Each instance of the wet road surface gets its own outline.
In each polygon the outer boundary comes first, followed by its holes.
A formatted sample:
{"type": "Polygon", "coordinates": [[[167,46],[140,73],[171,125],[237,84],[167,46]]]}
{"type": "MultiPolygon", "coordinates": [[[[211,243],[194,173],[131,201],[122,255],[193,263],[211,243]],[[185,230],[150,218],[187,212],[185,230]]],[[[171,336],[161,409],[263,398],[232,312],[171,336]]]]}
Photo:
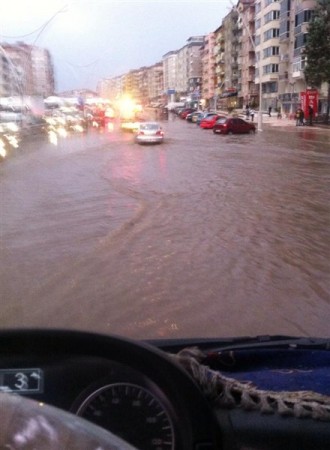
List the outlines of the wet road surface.
{"type": "Polygon", "coordinates": [[[330,134],[327,130],[269,127],[257,135],[235,136],[220,136],[178,119],[164,123],[166,142],[157,146],[140,146],[134,143],[131,134],[118,131],[100,133],[96,131],[61,139],[56,146],[44,140],[30,140],[0,165],[1,211],[1,326],[39,326],[73,328],[128,335],[136,338],[251,335],[260,334],[329,335],[330,309],[330,134]]]}

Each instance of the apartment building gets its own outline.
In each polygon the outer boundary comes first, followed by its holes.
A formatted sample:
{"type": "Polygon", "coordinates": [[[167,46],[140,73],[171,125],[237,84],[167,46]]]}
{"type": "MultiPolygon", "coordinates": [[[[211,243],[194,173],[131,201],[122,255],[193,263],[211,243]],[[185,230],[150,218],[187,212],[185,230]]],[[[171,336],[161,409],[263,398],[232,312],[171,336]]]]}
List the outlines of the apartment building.
{"type": "Polygon", "coordinates": [[[186,81],[187,85],[186,90],[187,96],[191,96],[191,100],[196,100],[200,98],[200,94],[202,85],[202,64],[200,51],[203,46],[204,42],[205,36],[192,36],[187,41],[188,54],[187,65],[187,77],[186,81]]]}
{"type": "Polygon", "coordinates": [[[280,12],[280,2],[272,0],[261,0],[255,2],[255,50],[256,54],[255,83],[257,84],[262,83],[262,99],[261,110],[267,110],[271,107],[273,109],[277,108],[279,89],[279,72],[280,54],[279,50],[280,12]]]}
{"type": "Polygon", "coordinates": [[[172,96],[174,101],[174,96],[176,91],[178,74],[177,76],[177,66],[178,50],[173,51],[169,51],[162,57],[163,67],[163,83],[164,93],[172,96]]]}
{"type": "Polygon", "coordinates": [[[23,95],[33,95],[33,82],[30,47],[22,43],[13,44],[2,43],[2,48],[9,65],[10,73],[10,96],[23,95]]]}
{"type": "MultiPolygon", "coordinates": [[[[305,81],[304,72],[306,61],[303,52],[308,31],[308,26],[309,22],[313,16],[316,2],[313,0],[282,0],[280,10],[280,30],[279,39],[280,51],[279,80],[279,98],[284,114],[293,114],[296,109],[301,106],[301,93],[305,91],[308,87],[305,81]]],[[[322,112],[322,102],[325,108],[327,94],[325,85],[320,91],[320,112],[322,112]]]]}
{"type": "Polygon", "coordinates": [[[216,48],[216,33],[212,32],[207,35],[204,40],[204,44],[201,48],[202,79],[202,98],[204,99],[206,107],[216,108],[216,84],[215,61],[215,53],[214,49],[216,48]]]}
{"type": "Polygon", "coordinates": [[[45,98],[54,93],[55,89],[54,69],[52,59],[49,51],[46,49],[34,46],[30,46],[30,53],[32,68],[33,91],[33,95],[42,96],[45,98]]]}
{"type": "Polygon", "coordinates": [[[11,94],[11,72],[10,65],[8,60],[4,54],[0,54],[0,97],[4,97],[12,95],[11,94]]]}
{"type": "Polygon", "coordinates": [[[192,36],[187,39],[187,43],[181,48],[178,50],[168,52],[162,57],[163,66],[164,93],[168,95],[168,99],[172,101],[189,96],[192,97],[198,92],[201,86],[202,72],[202,67],[200,50],[204,43],[204,36],[192,36]]]}
{"type": "Polygon", "coordinates": [[[162,102],[163,94],[163,62],[159,62],[154,65],[148,68],[147,72],[148,94],[147,92],[148,99],[148,103],[153,103],[157,104],[162,102]]]}
{"type": "Polygon", "coordinates": [[[124,90],[123,86],[124,82],[124,75],[119,75],[121,76],[116,76],[111,78],[107,78],[103,79],[98,82],[97,91],[99,96],[103,98],[108,99],[111,101],[114,101],[122,97],[124,90]]]}
{"type": "Polygon", "coordinates": [[[1,46],[2,50],[2,55],[7,59],[10,72],[10,81],[8,91],[10,95],[27,95],[48,97],[53,94],[55,89],[54,69],[51,56],[48,50],[35,46],[28,45],[22,42],[14,44],[3,43],[1,46]]]}
{"type": "Polygon", "coordinates": [[[244,106],[249,105],[254,106],[258,104],[258,88],[255,82],[255,47],[254,43],[255,25],[255,0],[240,0],[237,5],[237,10],[238,14],[237,25],[240,31],[240,45],[238,57],[239,71],[240,77],[238,87],[238,96],[240,106],[244,106]]]}
{"type": "Polygon", "coordinates": [[[236,7],[232,9],[222,21],[222,38],[221,49],[223,50],[222,55],[223,55],[221,61],[223,61],[222,67],[223,71],[222,82],[222,92],[219,98],[218,104],[221,109],[227,109],[231,110],[240,106],[238,102],[238,90],[240,87],[240,79],[241,69],[239,65],[239,57],[241,50],[240,36],[241,32],[238,21],[239,17],[236,7]]]}
{"type": "Polygon", "coordinates": [[[215,83],[216,108],[220,108],[219,100],[225,88],[224,83],[225,85],[225,67],[224,54],[225,50],[224,41],[225,43],[224,34],[224,29],[221,24],[214,32],[215,36],[215,45],[213,50],[214,56],[215,83]]]}
{"type": "MultiPolygon", "coordinates": [[[[303,95],[309,87],[305,82],[304,69],[307,62],[303,54],[307,36],[309,23],[313,16],[316,2],[312,0],[256,0],[255,5],[255,50],[256,54],[255,79],[255,85],[262,83],[262,109],[266,111],[269,107],[273,110],[278,108],[286,115],[293,114],[301,105],[303,95]]],[[[324,84],[319,93],[320,105],[320,112],[325,109],[327,88],[324,84]]]]}
{"type": "MultiPolygon", "coordinates": [[[[222,20],[217,29],[204,36],[192,36],[181,49],[167,52],[162,58],[162,67],[157,66],[158,83],[162,80],[163,85],[162,89],[167,101],[185,99],[189,101],[198,99],[206,106],[226,109],[243,108],[247,105],[266,111],[270,108],[274,111],[279,108],[286,115],[292,114],[301,104],[304,93],[308,90],[304,76],[305,60],[303,53],[307,35],[309,22],[313,16],[316,0],[238,0],[238,2],[222,20]]],[[[150,91],[151,80],[149,71],[146,77],[148,89],[143,88],[143,83],[136,83],[135,90],[149,99],[157,98],[150,91]]],[[[319,91],[319,112],[325,111],[327,101],[327,84],[325,83],[319,91]]],[[[126,80],[125,89],[132,84],[126,80]]],[[[125,79],[131,76],[126,74],[125,79]]]]}

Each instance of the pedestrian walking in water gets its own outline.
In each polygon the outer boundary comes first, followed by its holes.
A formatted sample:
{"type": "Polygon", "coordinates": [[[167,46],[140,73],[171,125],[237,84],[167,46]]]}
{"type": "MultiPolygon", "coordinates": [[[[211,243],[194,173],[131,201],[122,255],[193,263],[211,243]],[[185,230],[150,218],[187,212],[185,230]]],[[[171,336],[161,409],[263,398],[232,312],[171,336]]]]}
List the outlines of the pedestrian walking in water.
{"type": "Polygon", "coordinates": [[[296,111],[295,115],[296,121],[296,126],[300,126],[300,113],[301,109],[299,107],[296,111]]]}
{"type": "Polygon", "coordinates": [[[300,108],[299,117],[300,125],[303,126],[304,126],[304,111],[301,109],[300,108]]]}
{"type": "Polygon", "coordinates": [[[312,106],[310,104],[308,109],[309,117],[309,125],[312,126],[313,124],[313,115],[314,111],[312,106]]]}
{"type": "Polygon", "coordinates": [[[251,120],[253,123],[254,119],[255,111],[252,109],[251,108],[250,113],[251,120]]]}
{"type": "Polygon", "coordinates": [[[245,114],[246,114],[246,118],[248,121],[250,114],[250,110],[249,105],[246,105],[246,109],[245,114]]]}
{"type": "Polygon", "coordinates": [[[273,107],[269,106],[268,111],[269,117],[271,117],[271,114],[272,108],[273,107]]]}

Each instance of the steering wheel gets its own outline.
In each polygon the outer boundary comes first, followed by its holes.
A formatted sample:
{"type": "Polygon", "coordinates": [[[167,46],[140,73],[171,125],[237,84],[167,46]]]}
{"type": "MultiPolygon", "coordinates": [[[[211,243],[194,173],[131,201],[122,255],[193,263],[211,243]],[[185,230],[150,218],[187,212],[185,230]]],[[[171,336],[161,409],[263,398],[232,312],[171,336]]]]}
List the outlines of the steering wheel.
{"type": "MultiPolygon", "coordinates": [[[[0,330],[0,368],[12,367],[22,363],[33,366],[43,364],[47,361],[53,361],[64,367],[68,359],[99,359],[104,362],[111,361],[141,375],[143,379],[149,380],[162,391],[173,409],[173,418],[174,426],[180,420],[180,426],[177,426],[175,435],[177,447],[188,450],[200,442],[216,442],[220,448],[221,437],[217,420],[210,405],[194,380],[178,362],[156,347],[145,342],[139,342],[113,335],[108,336],[87,332],[63,330],[40,329],[0,330]]],[[[79,417],[66,412],[68,406],[58,409],[53,406],[45,406],[52,403],[45,394],[44,404],[37,403],[22,396],[17,396],[0,389],[0,417],[2,432],[0,436],[0,448],[7,448],[8,450],[61,449],[73,450],[78,449],[94,450],[113,449],[133,449],[135,445],[127,443],[120,433],[120,438],[79,417]],[[29,443],[32,438],[37,444],[29,443]],[[26,445],[20,445],[22,439],[26,445]],[[55,439],[61,439],[59,444],[55,439]]],[[[69,398],[71,406],[73,398],[69,398]]]]}
{"type": "Polygon", "coordinates": [[[0,418],[1,422],[0,445],[0,449],[49,450],[137,450],[132,446],[110,432],[89,422],[84,419],[59,409],[21,396],[5,393],[0,393],[0,418]]]}

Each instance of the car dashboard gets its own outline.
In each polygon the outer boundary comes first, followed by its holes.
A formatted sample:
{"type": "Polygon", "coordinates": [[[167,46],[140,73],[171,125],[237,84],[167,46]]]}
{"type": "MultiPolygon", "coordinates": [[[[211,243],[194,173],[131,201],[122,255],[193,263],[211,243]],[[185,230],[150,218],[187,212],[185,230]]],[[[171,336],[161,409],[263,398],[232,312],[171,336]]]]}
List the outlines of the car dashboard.
{"type": "MultiPolygon", "coordinates": [[[[243,407],[235,397],[243,395],[237,391],[231,396],[235,401],[230,404],[224,402],[224,389],[209,376],[219,373],[219,353],[213,350],[222,346],[228,349],[228,342],[211,340],[162,340],[139,342],[116,336],[105,336],[97,334],[62,330],[13,330],[0,332],[0,391],[17,394],[77,415],[115,434],[139,449],[194,449],[198,450],[221,449],[295,449],[330,448],[329,417],[317,418],[305,414],[303,418],[271,411],[264,413],[256,407],[243,407]],[[188,349],[197,349],[206,356],[202,378],[198,373],[198,364],[194,359],[192,365],[188,349]],[[213,387],[208,389],[208,381],[213,387]]],[[[228,367],[231,355],[230,350],[227,356],[222,355],[228,367]]]]}

